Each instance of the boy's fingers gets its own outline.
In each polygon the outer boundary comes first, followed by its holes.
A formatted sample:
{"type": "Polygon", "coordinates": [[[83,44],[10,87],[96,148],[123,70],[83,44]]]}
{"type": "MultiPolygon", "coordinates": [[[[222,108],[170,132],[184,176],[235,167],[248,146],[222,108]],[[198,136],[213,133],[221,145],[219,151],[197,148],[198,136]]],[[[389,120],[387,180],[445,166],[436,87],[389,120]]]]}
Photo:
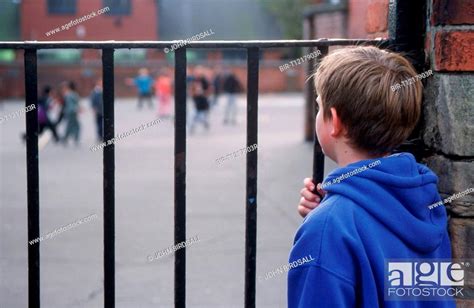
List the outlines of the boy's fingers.
{"type": "Polygon", "coordinates": [[[304,188],[300,192],[301,198],[298,207],[298,212],[302,217],[306,217],[308,213],[318,206],[321,200],[321,197],[314,193],[315,189],[316,189],[318,193],[323,197],[326,193],[322,188],[320,183],[316,186],[313,182],[312,178],[304,178],[304,188]]]}
{"type": "Polygon", "coordinates": [[[311,210],[301,205],[298,206],[298,211],[299,213],[303,218],[307,216],[307,215],[311,210]]]}
{"type": "Polygon", "coordinates": [[[308,190],[308,189],[305,188],[300,191],[300,195],[306,199],[306,200],[314,202],[320,202],[320,197],[308,190]]]}
{"type": "Polygon", "coordinates": [[[300,205],[301,205],[311,210],[315,208],[320,204],[316,202],[313,202],[306,200],[303,196],[300,200],[299,206],[300,205]]]}
{"type": "Polygon", "coordinates": [[[318,183],[317,186],[317,190],[321,195],[322,196],[324,197],[326,193],[326,191],[322,189],[322,187],[321,183],[318,183]]]}
{"type": "Polygon", "coordinates": [[[315,186],[311,178],[305,178],[304,181],[304,185],[308,190],[313,191],[315,187],[315,186]]]}

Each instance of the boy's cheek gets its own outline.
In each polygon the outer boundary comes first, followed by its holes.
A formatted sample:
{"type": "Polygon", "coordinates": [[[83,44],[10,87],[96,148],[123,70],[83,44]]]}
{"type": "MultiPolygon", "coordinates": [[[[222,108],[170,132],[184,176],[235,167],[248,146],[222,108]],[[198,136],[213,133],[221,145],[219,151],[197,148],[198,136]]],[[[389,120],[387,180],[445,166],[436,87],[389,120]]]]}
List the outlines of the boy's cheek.
{"type": "Polygon", "coordinates": [[[315,120],[315,130],[319,143],[322,144],[324,137],[324,133],[323,120],[321,119],[321,115],[319,111],[318,113],[315,120]]]}
{"type": "Polygon", "coordinates": [[[326,136],[325,138],[324,134],[318,133],[318,131],[316,131],[316,136],[319,144],[320,144],[322,152],[326,155],[327,155],[327,152],[325,151],[327,142],[326,141],[326,136]]]}
{"type": "Polygon", "coordinates": [[[326,155],[330,155],[331,153],[331,138],[329,128],[324,123],[321,112],[320,114],[319,112],[316,118],[315,125],[316,134],[318,141],[321,146],[322,152],[326,155]]]}

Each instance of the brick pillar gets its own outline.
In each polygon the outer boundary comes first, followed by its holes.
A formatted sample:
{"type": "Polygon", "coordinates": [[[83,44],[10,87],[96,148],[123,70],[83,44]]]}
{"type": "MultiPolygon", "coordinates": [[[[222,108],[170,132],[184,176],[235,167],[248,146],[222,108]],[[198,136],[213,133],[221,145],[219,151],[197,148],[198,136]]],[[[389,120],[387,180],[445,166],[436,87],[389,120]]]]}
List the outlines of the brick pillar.
{"type": "Polygon", "coordinates": [[[368,4],[368,8],[366,18],[366,22],[365,29],[367,33],[368,38],[387,37],[388,35],[388,20],[389,4],[389,0],[370,0],[368,4]]]}
{"type": "MultiPolygon", "coordinates": [[[[424,124],[422,132],[424,145],[431,150],[424,158],[424,162],[438,175],[440,180],[438,187],[443,198],[465,191],[470,188],[474,187],[474,149],[473,145],[474,127],[474,17],[472,13],[474,9],[474,2],[462,0],[427,0],[429,16],[427,22],[425,49],[428,65],[433,71],[433,76],[426,79],[424,98],[424,124]]],[[[474,192],[445,205],[450,216],[449,228],[452,244],[453,258],[474,258],[474,192]]],[[[458,301],[458,307],[468,307],[468,302],[458,301]]]]}

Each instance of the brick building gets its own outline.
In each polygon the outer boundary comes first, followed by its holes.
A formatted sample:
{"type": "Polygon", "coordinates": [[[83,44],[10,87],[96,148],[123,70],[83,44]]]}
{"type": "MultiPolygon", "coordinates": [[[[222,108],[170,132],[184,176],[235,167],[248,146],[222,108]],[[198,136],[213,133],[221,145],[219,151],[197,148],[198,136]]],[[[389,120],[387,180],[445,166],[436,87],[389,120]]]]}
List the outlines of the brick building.
{"type": "Polygon", "coordinates": [[[57,41],[62,40],[84,40],[88,41],[117,39],[117,34],[120,33],[120,40],[158,40],[157,8],[155,0],[143,0],[139,1],[125,0],[71,0],[67,1],[55,0],[22,0],[20,6],[21,10],[20,14],[22,18],[20,22],[21,40],[57,41]],[[46,33],[77,18],[96,12],[105,8],[109,9],[69,29],[47,36],[46,33]]]}
{"type": "MultiPolygon", "coordinates": [[[[183,0],[178,3],[170,0],[73,0],[69,1],[49,0],[24,0],[17,4],[19,36],[14,40],[35,40],[48,41],[71,40],[169,40],[189,37],[199,32],[212,28],[215,33],[209,40],[230,39],[282,39],[283,35],[275,18],[254,0],[233,1],[228,3],[218,3],[212,0],[204,0],[197,3],[191,0],[183,0]],[[64,30],[61,28],[71,21],[106,8],[111,10],[64,30]],[[210,6],[214,10],[202,10],[210,6]],[[61,31],[52,33],[57,27],[61,31]]],[[[363,38],[387,35],[386,25],[388,1],[350,0],[334,0],[322,1],[315,0],[305,11],[305,16],[314,16],[315,24],[315,38],[363,38]],[[368,11],[380,8],[386,10],[376,18],[368,19],[368,11]]],[[[54,85],[64,80],[76,80],[81,95],[87,95],[95,80],[101,73],[100,52],[95,50],[39,50],[38,55],[39,63],[38,70],[40,87],[45,84],[54,85]]],[[[279,50],[264,50],[260,66],[260,92],[283,91],[301,91],[307,76],[303,66],[298,66],[280,73],[279,66],[295,58],[292,53],[279,50]]],[[[122,80],[135,74],[139,67],[146,65],[155,74],[162,66],[173,65],[173,57],[157,50],[116,50],[115,62],[116,92],[117,97],[135,95],[134,90],[126,86],[122,80]]],[[[212,68],[224,61],[228,64],[245,86],[246,68],[245,52],[235,50],[214,51],[191,50],[188,56],[188,65],[202,64],[212,68]]],[[[22,59],[23,55],[17,52],[16,61],[4,62],[0,59],[0,97],[20,97],[24,95],[22,59]]],[[[13,19],[8,27],[15,27],[13,19]]],[[[10,11],[15,4],[11,4],[10,11]]]]}
{"type": "MultiPolygon", "coordinates": [[[[47,41],[77,40],[88,41],[111,40],[158,40],[158,9],[156,0],[71,0],[67,1],[57,0],[23,0],[17,3],[3,4],[11,13],[18,14],[19,18],[7,26],[19,28],[17,40],[26,41],[30,40],[47,41]],[[79,19],[89,15],[90,18],[81,22],[79,19]],[[75,25],[70,22],[76,20],[75,25]],[[71,27],[64,27],[69,23],[71,27]]],[[[55,85],[64,80],[73,80],[77,82],[80,95],[87,95],[94,83],[95,79],[101,76],[100,50],[38,50],[38,78],[40,87],[45,84],[55,85]]],[[[16,61],[0,62],[0,97],[24,97],[23,74],[23,53],[16,53],[16,61]]],[[[121,66],[120,63],[138,62],[153,58],[153,54],[144,50],[124,51],[119,49],[116,53],[117,68],[116,75],[119,80],[136,73],[137,67],[121,66]]],[[[122,95],[130,91],[122,83],[118,83],[117,94],[122,95]]],[[[13,40],[10,34],[7,39],[13,40]]]]}
{"type": "MultiPolygon", "coordinates": [[[[282,34],[275,19],[253,0],[244,0],[236,2],[220,3],[210,0],[204,0],[198,3],[188,0],[177,2],[166,0],[159,1],[153,0],[74,0],[69,2],[56,0],[22,0],[18,6],[18,20],[20,31],[16,40],[152,40],[169,40],[189,37],[197,31],[213,28],[215,35],[208,40],[231,39],[283,39],[282,34]],[[68,23],[73,20],[105,8],[109,7],[111,11],[99,15],[70,28],[51,34],[51,31],[68,23]],[[202,10],[203,7],[213,7],[215,10],[202,10]],[[245,15],[246,19],[243,27],[241,17],[245,15]],[[242,16],[234,12],[242,12],[242,16]]],[[[372,26],[365,24],[369,6],[379,6],[368,0],[328,1],[315,0],[305,13],[316,15],[316,37],[364,38],[368,37],[386,35],[386,28],[372,34],[372,27],[386,27],[386,13],[374,21],[372,26]]],[[[38,54],[39,62],[39,84],[56,84],[61,81],[71,79],[77,81],[80,93],[86,96],[96,77],[101,75],[100,53],[94,50],[72,51],[39,50],[38,54]]],[[[304,67],[300,66],[281,72],[277,67],[293,59],[290,53],[266,49],[262,54],[260,76],[260,91],[301,91],[306,77],[304,67]]],[[[160,51],[128,50],[116,50],[116,96],[132,96],[134,92],[119,81],[134,74],[140,66],[147,65],[155,73],[164,65],[172,65],[172,59],[160,51]]],[[[211,68],[226,61],[245,85],[246,67],[245,53],[231,50],[211,51],[204,53],[194,50],[189,56],[189,65],[203,64],[211,68]]],[[[20,97],[24,96],[22,54],[17,54],[16,61],[4,62],[0,59],[0,97],[20,97]]],[[[8,27],[15,27],[13,19],[8,27]]],[[[12,11],[15,4],[11,4],[8,10],[12,11]]],[[[12,41],[12,36],[4,36],[12,41]]]]}

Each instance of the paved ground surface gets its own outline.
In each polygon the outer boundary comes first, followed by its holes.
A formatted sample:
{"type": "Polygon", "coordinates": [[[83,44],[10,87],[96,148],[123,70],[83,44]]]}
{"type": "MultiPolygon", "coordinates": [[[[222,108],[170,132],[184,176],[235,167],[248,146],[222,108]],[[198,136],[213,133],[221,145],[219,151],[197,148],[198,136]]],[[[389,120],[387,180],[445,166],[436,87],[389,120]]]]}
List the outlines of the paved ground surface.
{"type": "MultiPolygon", "coordinates": [[[[239,100],[239,124],[225,127],[222,123],[224,100],[212,111],[210,132],[200,129],[188,138],[187,185],[187,237],[198,236],[200,241],[187,249],[187,307],[244,307],[245,156],[216,165],[214,160],[245,146],[245,100],[242,96],[239,100]]],[[[41,235],[92,214],[97,214],[98,218],[67,231],[41,243],[41,307],[103,307],[102,235],[102,156],[100,151],[92,152],[88,148],[94,144],[93,121],[88,102],[83,101],[84,112],[81,117],[82,139],[80,146],[65,147],[42,141],[40,155],[41,235]]],[[[122,140],[116,144],[116,307],[173,307],[173,254],[149,263],[146,257],[173,244],[173,124],[169,120],[122,140]]],[[[257,275],[264,277],[265,273],[286,264],[294,235],[302,219],[297,214],[296,207],[303,178],[311,174],[312,146],[303,142],[303,95],[261,95],[259,121],[258,230],[257,275]]],[[[20,142],[20,135],[24,130],[24,116],[0,124],[1,185],[0,190],[0,308],[27,307],[27,234],[25,145],[20,142]]],[[[257,283],[257,307],[286,307],[286,275],[280,275],[257,283]]],[[[156,118],[154,110],[137,110],[133,100],[118,100],[116,107],[116,133],[124,132],[156,118]]],[[[9,102],[0,106],[0,115],[14,112],[22,107],[22,102],[9,102]]]]}

